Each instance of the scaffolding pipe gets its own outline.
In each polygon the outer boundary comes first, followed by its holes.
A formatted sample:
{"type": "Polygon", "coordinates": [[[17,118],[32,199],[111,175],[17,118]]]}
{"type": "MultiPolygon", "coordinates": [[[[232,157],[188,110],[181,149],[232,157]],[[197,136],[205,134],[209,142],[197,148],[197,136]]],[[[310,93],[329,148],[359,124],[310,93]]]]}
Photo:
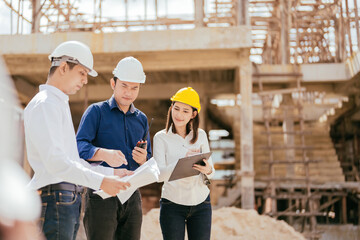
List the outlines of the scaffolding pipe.
{"type": "Polygon", "coordinates": [[[357,41],[358,51],[360,51],[360,33],[359,18],[358,9],[357,0],[354,0],[354,5],[355,19],[355,23],[356,31],[357,41]]]}
{"type": "Polygon", "coordinates": [[[349,46],[350,52],[350,56],[352,56],[353,52],[352,47],[352,43],[351,30],[350,23],[351,25],[350,18],[348,3],[348,0],[345,0],[346,11],[347,19],[347,25],[346,23],[348,35],[349,46]]]}

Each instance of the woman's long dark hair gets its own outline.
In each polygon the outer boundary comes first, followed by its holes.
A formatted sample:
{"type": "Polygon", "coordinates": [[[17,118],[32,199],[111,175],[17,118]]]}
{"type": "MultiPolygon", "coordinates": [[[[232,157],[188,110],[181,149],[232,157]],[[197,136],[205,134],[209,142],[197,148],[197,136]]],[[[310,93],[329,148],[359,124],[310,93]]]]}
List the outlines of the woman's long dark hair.
{"type": "MultiPolygon", "coordinates": [[[[191,144],[193,144],[197,141],[198,137],[198,131],[200,118],[199,117],[199,113],[197,113],[195,117],[188,122],[186,126],[186,135],[188,135],[192,129],[193,131],[193,136],[191,140],[190,141],[191,144]]],[[[174,104],[174,101],[169,108],[167,116],[166,129],[166,131],[167,133],[172,125],[172,132],[175,133],[177,133],[175,126],[173,123],[172,116],[172,111],[171,111],[174,104]]],[[[196,108],[192,107],[193,112],[198,110],[196,108]]]]}

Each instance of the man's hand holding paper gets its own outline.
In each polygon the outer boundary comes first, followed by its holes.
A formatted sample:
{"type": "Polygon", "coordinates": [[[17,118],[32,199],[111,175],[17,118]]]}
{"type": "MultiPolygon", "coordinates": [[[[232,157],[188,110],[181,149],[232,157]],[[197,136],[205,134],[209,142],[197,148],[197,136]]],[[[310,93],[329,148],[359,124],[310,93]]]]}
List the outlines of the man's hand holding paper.
{"type": "MultiPolygon", "coordinates": [[[[159,176],[160,172],[158,167],[154,158],[152,158],[146,162],[133,172],[133,174],[125,176],[120,179],[121,181],[129,183],[131,185],[126,190],[122,190],[116,194],[121,202],[121,203],[125,203],[131,196],[135,191],[137,189],[141,187],[158,181],[159,176]]],[[[104,192],[105,191],[100,190],[100,191],[93,192],[99,195],[104,199],[110,197],[112,197],[104,192]]]]}

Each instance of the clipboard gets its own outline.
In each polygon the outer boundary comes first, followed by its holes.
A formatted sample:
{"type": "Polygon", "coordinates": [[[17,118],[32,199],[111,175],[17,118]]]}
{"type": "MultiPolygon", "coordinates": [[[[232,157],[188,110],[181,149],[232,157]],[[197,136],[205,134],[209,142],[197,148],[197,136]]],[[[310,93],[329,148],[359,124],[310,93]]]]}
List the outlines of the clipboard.
{"type": "Polygon", "coordinates": [[[180,158],[177,163],[168,181],[171,181],[179,179],[197,175],[201,172],[192,168],[193,164],[195,164],[204,165],[201,163],[205,163],[201,160],[205,159],[209,159],[210,155],[211,157],[212,152],[208,152],[206,153],[202,153],[183,158],[180,158]]]}

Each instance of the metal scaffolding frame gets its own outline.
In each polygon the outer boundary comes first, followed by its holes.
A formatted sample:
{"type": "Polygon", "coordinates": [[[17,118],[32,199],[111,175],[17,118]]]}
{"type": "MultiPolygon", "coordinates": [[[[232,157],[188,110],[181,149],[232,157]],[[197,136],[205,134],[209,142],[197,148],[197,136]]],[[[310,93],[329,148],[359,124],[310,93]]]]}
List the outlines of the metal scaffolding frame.
{"type": "MultiPolygon", "coordinates": [[[[161,14],[159,8],[160,4],[165,4],[167,10],[167,0],[155,0],[153,5],[154,15],[147,10],[150,8],[148,0],[140,0],[144,7],[143,15],[136,20],[129,15],[130,1],[125,0],[118,4],[123,8],[123,15],[118,18],[111,18],[104,13],[104,0],[93,0],[93,14],[84,13],[79,6],[79,0],[2,0],[10,10],[11,17],[10,28],[16,30],[10,34],[22,34],[24,30],[24,24],[31,24],[32,33],[41,32],[46,33],[76,31],[108,32],[150,30],[207,27],[230,27],[242,25],[250,25],[252,32],[252,40],[251,57],[253,61],[268,64],[294,64],[296,70],[297,64],[310,63],[327,63],[344,62],[356,52],[360,50],[360,39],[359,12],[360,0],[208,0],[194,0],[194,10],[190,15],[182,16],[174,16],[166,12],[161,14]],[[24,2],[31,2],[33,9],[31,18],[24,15],[24,2]]],[[[304,137],[305,133],[304,120],[301,113],[302,109],[301,94],[304,90],[301,86],[299,72],[295,71],[292,76],[296,78],[295,88],[283,89],[268,91],[259,86],[259,94],[262,98],[264,104],[263,113],[270,112],[271,108],[265,104],[276,94],[290,95],[295,92],[300,96],[297,102],[292,106],[284,109],[285,114],[279,121],[287,122],[285,131],[279,133],[290,138],[296,135],[301,137],[301,145],[295,147],[292,141],[283,146],[283,150],[287,151],[287,161],[277,161],[271,154],[277,147],[272,144],[271,138],[273,134],[270,128],[271,119],[265,116],[264,120],[268,144],[265,148],[269,151],[269,177],[265,186],[255,187],[255,197],[265,202],[257,204],[266,206],[267,198],[271,206],[267,214],[276,217],[285,216],[291,225],[296,217],[309,220],[310,232],[309,238],[317,238],[316,225],[316,218],[323,216],[329,218],[329,214],[336,203],[341,202],[341,215],[343,224],[347,222],[346,198],[350,192],[359,192],[358,187],[351,186],[344,184],[339,188],[332,186],[313,186],[309,177],[309,163],[316,160],[311,160],[306,156],[311,149],[306,145],[304,137]],[[284,179],[278,179],[274,171],[274,164],[286,164],[290,166],[296,162],[292,152],[295,148],[302,151],[302,159],[300,163],[304,165],[305,177],[300,180],[291,175],[284,179]],[[287,199],[289,208],[284,211],[278,211],[276,204],[277,199],[287,199]],[[298,114],[299,131],[294,129],[293,112],[298,114]],[[302,182],[299,184],[279,183],[279,180],[294,181],[302,182]],[[293,211],[298,209],[305,209],[301,214],[293,211]],[[320,199],[326,198],[321,205],[320,199]]],[[[354,199],[358,202],[358,211],[360,211],[359,195],[355,195],[354,199]]],[[[262,77],[260,72],[257,77],[262,77]]],[[[357,180],[360,176],[356,173],[357,180]]]]}
{"type": "Polygon", "coordinates": [[[332,62],[343,62],[356,51],[360,50],[359,0],[250,0],[246,1],[234,0],[194,0],[194,9],[187,15],[174,15],[168,14],[170,0],[155,0],[152,5],[146,0],[140,0],[136,3],[145,11],[135,19],[129,13],[129,9],[134,7],[129,0],[119,1],[119,5],[114,7],[120,8],[122,13],[116,18],[107,16],[103,9],[105,4],[103,0],[93,0],[93,13],[84,13],[78,0],[2,0],[16,18],[14,22],[11,17],[10,25],[12,30],[16,25],[16,31],[11,34],[22,34],[24,24],[32,24],[32,32],[41,32],[45,33],[69,31],[93,31],[100,32],[152,30],[203,27],[228,27],[247,24],[251,25],[253,45],[251,51],[252,60],[261,63],[272,64],[332,62]],[[32,18],[24,17],[24,1],[33,5],[32,18]]]}

